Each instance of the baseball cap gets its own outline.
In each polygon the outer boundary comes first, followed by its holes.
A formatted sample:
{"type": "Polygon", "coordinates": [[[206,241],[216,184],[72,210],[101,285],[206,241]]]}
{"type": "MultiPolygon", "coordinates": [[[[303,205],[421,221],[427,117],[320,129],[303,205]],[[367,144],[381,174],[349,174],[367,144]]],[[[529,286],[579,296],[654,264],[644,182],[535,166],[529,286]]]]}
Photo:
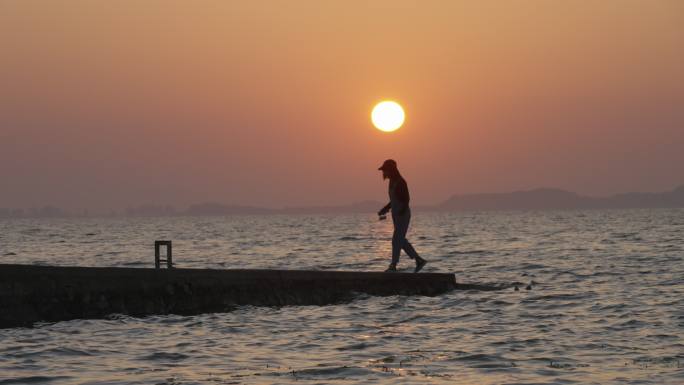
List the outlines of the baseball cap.
{"type": "Polygon", "coordinates": [[[377,169],[379,170],[396,169],[397,167],[396,161],[395,161],[392,159],[388,159],[383,162],[382,166],[377,169]]]}

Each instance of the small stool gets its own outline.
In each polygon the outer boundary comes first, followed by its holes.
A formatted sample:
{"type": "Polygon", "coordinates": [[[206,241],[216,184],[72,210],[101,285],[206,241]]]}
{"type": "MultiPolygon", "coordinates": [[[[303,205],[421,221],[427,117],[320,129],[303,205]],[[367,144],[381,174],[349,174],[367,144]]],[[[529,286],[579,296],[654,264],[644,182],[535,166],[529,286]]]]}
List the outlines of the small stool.
{"type": "Polygon", "coordinates": [[[155,240],[155,267],[159,270],[161,262],[166,262],[167,268],[173,268],[172,257],[172,242],[169,240],[155,240]],[[160,259],[160,246],[166,246],[166,259],[160,259]]]}

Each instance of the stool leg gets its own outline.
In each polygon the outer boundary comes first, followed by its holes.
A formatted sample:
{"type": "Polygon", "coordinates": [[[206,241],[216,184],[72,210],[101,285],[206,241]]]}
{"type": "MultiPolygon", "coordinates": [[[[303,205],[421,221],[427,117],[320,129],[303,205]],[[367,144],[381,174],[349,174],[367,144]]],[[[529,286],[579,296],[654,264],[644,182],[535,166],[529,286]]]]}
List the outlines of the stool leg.
{"type": "Polygon", "coordinates": [[[160,245],[159,243],[155,241],[155,268],[158,269],[160,268],[160,245]]]}

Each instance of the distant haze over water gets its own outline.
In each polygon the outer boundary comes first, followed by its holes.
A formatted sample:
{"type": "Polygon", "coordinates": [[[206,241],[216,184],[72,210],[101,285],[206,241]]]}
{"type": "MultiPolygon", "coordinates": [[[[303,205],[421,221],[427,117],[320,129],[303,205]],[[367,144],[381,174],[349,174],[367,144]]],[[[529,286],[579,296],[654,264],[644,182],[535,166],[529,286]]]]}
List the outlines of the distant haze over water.
{"type": "MultiPolygon", "coordinates": [[[[424,211],[535,210],[580,209],[641,208],[673,208],[684,207],[684,185],[671,191],[655,193],[634,192],[618,194],[606,197],[591,197],[557,189],[544,188],[506,193],[463,194],[455,195],[443,202],[435,205],[414,205],[415,210],[424,211]]],[[[170,205],[148,204],[128,208],[121,212],[92,212],[88,210],[70,211],[51,206],[27,209],[0,209],[0,217],[49,217],[105,215],[114,216],[120,215],[129,216],[203,216],[279,214],[354,213],[362,213],[375,212],[386,203],[369,200],[348,205],[270,208],[212,203],[194,204],[182,210],[170,205]]]]}

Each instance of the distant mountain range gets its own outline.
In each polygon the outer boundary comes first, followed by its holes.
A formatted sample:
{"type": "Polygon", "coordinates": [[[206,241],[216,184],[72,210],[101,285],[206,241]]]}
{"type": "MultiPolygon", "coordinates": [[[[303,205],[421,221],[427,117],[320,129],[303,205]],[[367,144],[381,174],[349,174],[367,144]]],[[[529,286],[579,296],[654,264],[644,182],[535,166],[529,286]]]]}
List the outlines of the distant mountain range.
{"type": "MultiPolygon", "coordinates": [[[[665,208],[684,207],[684,185],[668,192],[652,193],[640,193],[636,192],[619,194],[607,197],[597,197],[583,196],[576,193],[557,189],[544,188],[506,193],[488,193],[455,195],[442,203],[435,205],[414,206],[416,211],[480,211],[503,210],[543,210],[566,209],[599,209],[622,208],[665,208]]],[[[362,213],[375,213],[387,202],[365,201],[348,205],[331,206],[291,207],[280,209],[272,209],[248,206],[225,205],[214,203],[207,203],[190,206],[187,210],[180,212],[175,212],[174,215],[191,215],[196,216],[215,215],[275,214],[362,213]]],[[[135,210],[128,214],[136,215],[135,210]]],[[[143,211],[143,215],[149,215],[143,211]]]]}
{"type": "Polygon", "coordinates": [[[607,197],[595,197],[583,196],[575,193],[562,190],[545,188],[507,193],[471,194],[463,195],[455,195],[433,208],[452,211],[461,210],[536,210],[569,209],[652,208],[665,208],[684,207],[684,185],[668,192],[650,193],[641,193],[635,192],[618,194],[607,197]]]}
{"type": "MultiPolygon", "coordinates": [[[[440,204],[414,207],[415,211],[479,211],[512,210],[599,209],[637,208],[671,208],[684,207],[684,185],[668,192],[643,193],[635,192],[618,194],[606,197],[592,197],[557,189],[543,188],[505,193],[488,193],[455,195],[440,204]]],[[[387,202],[364,201],[348,205],[332,206],[291,207],[275,209],[251,206],[229,205],[217,203],[204,203],[192,205],[183,211],[168,205],[146,205],[130,208],[118,215],[131,216],[212,216],[243,215],[278,214],[311,214],[328,213],[332,214],[353,213],[375,213],[387,202]]],[[[0,209],[0,217],[56,217],[79,216],[51,206],[42,208],[22,209],[0,209]]]]}
{"type": "Polygon", "coordinates": [[[348,205],[332,206],[289,207],[278,209],[272,209],[249,206],[223,205],[214,203],[208,203],[190,206],[183,214],[188,215],[224,215],[257,214],[307,214],[330,213],[365,213],[378,211],[384,204],[376,201],[364,201],[348,205]]]}

